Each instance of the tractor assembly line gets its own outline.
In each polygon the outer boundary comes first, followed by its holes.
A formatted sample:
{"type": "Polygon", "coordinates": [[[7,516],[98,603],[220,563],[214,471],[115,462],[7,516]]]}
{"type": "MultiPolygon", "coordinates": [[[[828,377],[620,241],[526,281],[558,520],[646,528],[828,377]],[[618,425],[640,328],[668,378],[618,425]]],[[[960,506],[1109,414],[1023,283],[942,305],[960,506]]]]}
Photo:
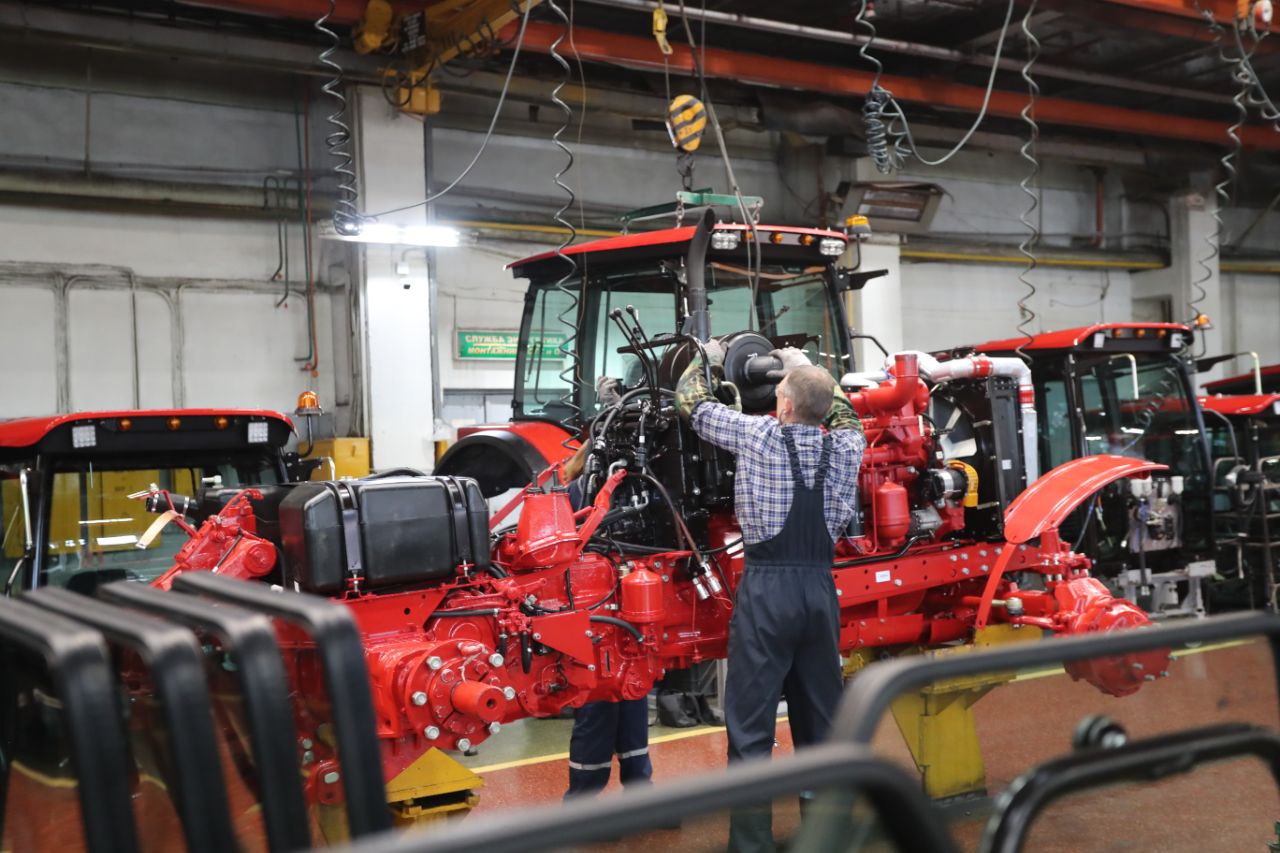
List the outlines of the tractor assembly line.
{"type": "Polygon", "coordinates": [[[0,509],[0,853],[714,851],[753,853],[1280,850],[1280,159],[1273,0],[879,0],[781,5],[754,0],[0,0],[0,104],[0,509]]]}

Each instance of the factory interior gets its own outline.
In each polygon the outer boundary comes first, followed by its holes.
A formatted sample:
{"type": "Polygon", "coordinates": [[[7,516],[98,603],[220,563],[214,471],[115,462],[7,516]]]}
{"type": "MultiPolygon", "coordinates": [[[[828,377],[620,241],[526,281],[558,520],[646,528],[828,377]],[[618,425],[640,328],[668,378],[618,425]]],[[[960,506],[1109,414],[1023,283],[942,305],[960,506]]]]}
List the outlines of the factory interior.
{"type": "Polygon", "coordinates": [[[762,0],[0,0],[0,745],[0,853],[594,851],[939,851],[1276,851],[1280,849],[1280,23],[1271,0],[855,0],[775,6],[762,0]]]}

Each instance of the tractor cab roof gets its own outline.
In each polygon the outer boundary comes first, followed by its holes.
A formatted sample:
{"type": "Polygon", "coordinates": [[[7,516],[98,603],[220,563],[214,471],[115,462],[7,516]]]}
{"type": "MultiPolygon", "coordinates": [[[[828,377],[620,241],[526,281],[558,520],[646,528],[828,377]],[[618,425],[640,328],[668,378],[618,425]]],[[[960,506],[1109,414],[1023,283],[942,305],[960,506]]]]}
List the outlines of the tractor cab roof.
{"type": "Polygon", "coordinates": [[[1271,394],[1224,395],[1200,396],[1199,400],[1202,407],[1228,417],[1236,416],[1241,417],[1264,415],[1273,415],[1280,416],[1280,393],[1269,393],[1271,394]]]}
{"type": "MultiPolygon", "coordinates": [[[[1255,389],[1255,377],[1253,372],[1209,382],[1204,385],[1205,390],[1212,394],[1251,394],[1255,389]]],[[[1280,364],[1261,367],[1262,387],[1265,392],[1271,392],[1280,393],[1280,364]]]]}
{"type": "Polygon", "coordinates": [[[282,413],[269,410],[232,409],[156,409],[99,411],[0,420],[0,460],[28,456],[34,453],[137,453],[194,450],[233,450],[260,447],[279,449],[285,445],[293,431],[292,421],[282,413]]]}
{"type": "Polygon", "coordinates": [[[1028,338],[1023,336],[976,344],[971,350],[984,353],[1012,352],[1020,348],[1032,351],[1130,352],[1171,350],[1178,351],[1191,343],[1193,332],[1188,325],[1174,323],[1102,323],[1070,329],[1046,332],[1028,338]]]}
{"type": "MultiPolygon", "coordinates": [[[[621,235],[572,245],[563,250],[563,254],[575,259],[577,265],[624,265],[684,254],[697,229],[691,226],[621,235]]],[[[763,247],[764,263],[802,263],[825,264],[842,254],[849,239],[842,231],[788,226],[756,225],[757,238],[763,247]],[[827,240],[839,240],[839,252],[833,252],[831,246],[824,251],[822,243],[827,240]]],[[[751,239],[747,226],[739,223],[718,223],[714,228],[707,258],[745,262],[747,242],[751,239]],[[715,233],[724,233],[725,237],[716,240],[715,233]]],[[[538,279],[552,277],[559,278],[565,274],[565,263],[559,259],[556,251],[551,250],[508,264],[515,277],[538,279]]]]}

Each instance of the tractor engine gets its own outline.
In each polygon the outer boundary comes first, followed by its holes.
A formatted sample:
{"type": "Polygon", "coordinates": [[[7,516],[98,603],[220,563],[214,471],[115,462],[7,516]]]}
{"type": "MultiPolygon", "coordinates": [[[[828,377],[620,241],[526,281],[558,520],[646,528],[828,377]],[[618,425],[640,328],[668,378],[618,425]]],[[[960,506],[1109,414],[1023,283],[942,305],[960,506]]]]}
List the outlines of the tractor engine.
{"type": "MultiPolygon", "coordinates": [[[[590,701],[643,697],[664,672],[725,656],[734,594],[743,572],[743,542],[733,511],[733,457],[701,441],[675,413],[672,386],[684,364],[671,348],[645,368],[652,381],[622,393],[585,425],[581,473],[566,484],[556,464],[491,517],[475,480],[400,471],[354,481],[299,483],[201,495],[194,503],[208,515],[158,585],[185,571],[209,570],[339,599],[350,608],[362,631],[388,780],[433,748],[468,750],[517,718],[549,715],[590,701]]],[[[860,512],[839,545],[832,570],[841,610],[840,647],[846,652],[869,648],[898,649],[968,640],[990,621],[1071,635],[1148,624],[1147,615],[1089,577],[1089,561],[1060,542],[1053,524],[1007,541],[1002,525],[1011,501],[1025,484],[1021,426],[1027,405],[1017,368],[975,356],[946,367],[915,353],[897,353],[880,372],[845,377],[868,440],[859,481],[860,512]]],[[[775,382],[767,338],[746,332],[727,338],[723,385],[750,411],[769,411],[775,382]]],[[[1138,661],[1071,671],[1106,692],[1122,696],[1139,688],[1145,673],[1162,672],[1168,658],[1155,652],[1138,661]]],[[[312,657],[294,641],[293,667],[304,731],[314,731],[324,718],[323,695],[312,657]]],[[[338,795],[327,779],[335,759],[317,742],[313,784],[321,800],[338,795]]],[[[1089,481],[1100,485],[1160,467],[1125,461],[1089,481]]],[[[1070,479],[1052,472],[1017,500],[1047,489],[1052,497],[1070,479]]],[[[1072,493],[1054,506],[1076,507],[1089,495],[1072,493]]]]}

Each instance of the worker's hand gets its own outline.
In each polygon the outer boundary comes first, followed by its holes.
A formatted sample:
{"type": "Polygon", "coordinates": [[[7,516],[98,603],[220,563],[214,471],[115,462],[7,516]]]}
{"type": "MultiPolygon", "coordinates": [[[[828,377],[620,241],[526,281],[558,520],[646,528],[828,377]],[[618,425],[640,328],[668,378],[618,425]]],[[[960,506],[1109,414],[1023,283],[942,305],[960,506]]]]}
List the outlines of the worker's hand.
{"type": "Polygon", "coordinates": [[[601,376],[596,380],[595,389],[599,403],[605,407],[613,406],[621,400],[622,384],[617,378],[606,376],[601,376]]]}
{"type": "Polygon", "coordinates": [[[798,368],[812,366],[812,362],[802,350],[790,346],[773,350],[769,353],[781,362],[784,375],[798,368]]]}
{"type": "Polygon", "coordinates": [[[703,344],[703,350],[711,366],[719,366],[723,365],[725,357],[725,349],[717,339],[713,338],[703,344]]]}

